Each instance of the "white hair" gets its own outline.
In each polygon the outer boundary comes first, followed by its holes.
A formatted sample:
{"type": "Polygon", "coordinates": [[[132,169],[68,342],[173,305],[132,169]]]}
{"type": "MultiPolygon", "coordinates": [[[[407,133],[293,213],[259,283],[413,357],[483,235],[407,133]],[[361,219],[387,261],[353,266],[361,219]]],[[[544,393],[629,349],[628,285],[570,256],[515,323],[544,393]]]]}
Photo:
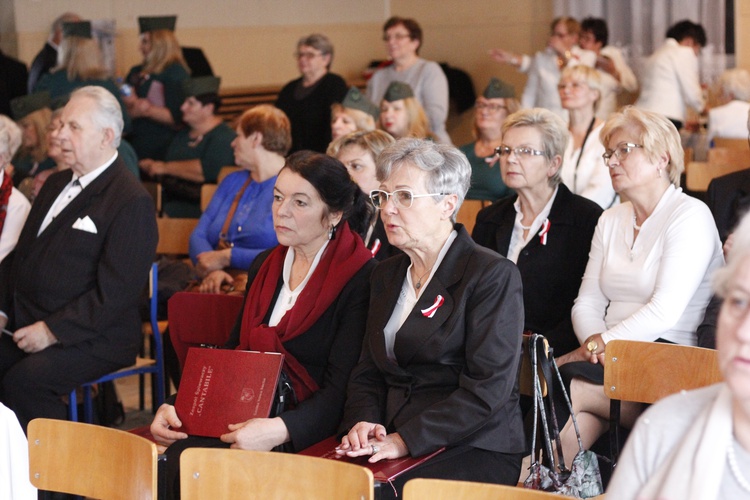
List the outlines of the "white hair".
{"type": "Polygon", "coordinates": [[[124,125],[121,107],[118,101],[112,93],[106,89],[102,87],[92,85],[79,88],[71,94],[71,99],[78,97],[83,97],[91,99],[97,104],[95,114],[91,117],[94,123],[103,130],[109,128],[113,130],[114,134],[114,139],[112,145],[115,148],[119,147],[124,125]]]}

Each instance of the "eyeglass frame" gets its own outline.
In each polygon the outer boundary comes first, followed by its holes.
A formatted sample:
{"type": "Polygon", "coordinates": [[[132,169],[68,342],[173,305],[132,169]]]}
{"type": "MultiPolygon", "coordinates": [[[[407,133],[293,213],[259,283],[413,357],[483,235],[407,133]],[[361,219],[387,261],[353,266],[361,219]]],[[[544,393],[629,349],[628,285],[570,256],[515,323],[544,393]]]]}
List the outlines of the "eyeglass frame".
{"type": "Polygon", "coordinates": [[[314,59],[316,57],[325,55],[324,53],[320,52],[305,52],[295,51],[292,55],[295,60],[303,59],[308,60],[314,59]]]}
{"type": "Polygon", "coordinates": [[[403,188],[405,189],[397,189],[392,192],[388,192],[381,189],[370,190],[369,196],[372,204],[378,210],[382,210],[384,206],[393,196],[395,194],[399,192],[408,192],[411,196],[411,202],[409,206],[404,205],[396,198],[394,198],[394,205],[399,208],[403,208],[408,209],[412,207],[414,199],[418,198],[434,196],[445,196],[451,193],[441,193],[416,194],[410,189],[403,188]],[[379,204],[375,202],[375,193],[384,193],[386,197],[385,203],[379,205],[379,204]]]}
{"type": "Polygon", "coordinates": [[[509,156],[512,151],[518,158],[523,158],[531,156],[546,156],[547,152],[546,151],[538,150],[525,146],[521,146],[512,148],[506,145],[500,145],[493,150],[495,154],[502,158],[505,154],[509,156]]]}
{"type": "Polygon", "coordinates": [[[633,149],[643,148],[645,146],[638,144],[626,142],[622,142],[617,144],[616,148],[611,150],[605,149],[605,152],[601,156],[606,167],[610,167],[609,162],[612,156],[615,156],[618,161],[623,161],[631,153],[633,149]],[[617,152],[622,148],[627,148],[631,151],[627,151],[623,156],[617,152]]]}
{"type": "Polygon", "coordinates": [[[497,112],[501,110],[505,110],[508,111],[508,106],[504,105],[497,104],[491,103],[487,103],[476,101],[473,107],[478,110],[481,109],[486,109],[492,112],[497,112]]]}

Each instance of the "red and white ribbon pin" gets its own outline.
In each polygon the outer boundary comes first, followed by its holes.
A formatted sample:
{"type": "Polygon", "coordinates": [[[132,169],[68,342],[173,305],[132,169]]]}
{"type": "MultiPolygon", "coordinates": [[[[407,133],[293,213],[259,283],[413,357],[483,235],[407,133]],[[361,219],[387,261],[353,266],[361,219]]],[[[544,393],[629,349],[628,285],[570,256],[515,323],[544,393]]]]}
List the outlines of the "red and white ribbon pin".
{"type": "Polygon", "coordinates": [[[372,256],[375,257],[382,245],[380,239],[376,238],[372,245],[370,249],[371,251],[372,256]]]}
{"type": "Polygon", "coordinates": [[[550,219],[546,219],[542,225],[542,227],[539,233],[538,234],[540,237],[540,241],[542,245],[546,245],[547,241],[548,233],[550,229],[551,224],[549,220],[550,219]]]}
{"type": "Polygon", "coordinates": [[[445,301],[443,295],[438,295],[433,305],[426,309],[421,310],[423,316],[428,318],[432,318],[435,314],[439,307],[441,307],[445,301]]]}

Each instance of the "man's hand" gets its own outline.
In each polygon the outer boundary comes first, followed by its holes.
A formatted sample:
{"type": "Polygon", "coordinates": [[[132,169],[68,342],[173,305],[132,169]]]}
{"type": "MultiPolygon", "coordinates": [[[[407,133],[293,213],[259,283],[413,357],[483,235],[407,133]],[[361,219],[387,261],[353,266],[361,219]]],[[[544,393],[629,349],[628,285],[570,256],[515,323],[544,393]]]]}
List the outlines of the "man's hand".
{"type": "Polygon", "coordinates": [[[28,353],[34,353],[39,352],[58,342],[58,340],[43,321],[39,321],[28,326],[19,329],[14,333],[13,338],[19,348],[28,353]]]}

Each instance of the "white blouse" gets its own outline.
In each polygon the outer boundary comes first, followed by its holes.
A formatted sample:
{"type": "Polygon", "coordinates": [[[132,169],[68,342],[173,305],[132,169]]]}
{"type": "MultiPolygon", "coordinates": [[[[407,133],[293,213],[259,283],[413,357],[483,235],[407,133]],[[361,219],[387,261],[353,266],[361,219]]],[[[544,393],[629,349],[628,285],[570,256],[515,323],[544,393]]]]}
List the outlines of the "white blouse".
{"type": "Polygon", "coordinates": [[[599,136],[604,124],[602,123],[590,132],[584,145],[583,149],[574,149],[573,138],[569,137],[568,143],[564,154],[561,175],[563,183],[574,193],[589,199],[600,205],[605,210],[618,202],[619,200],[612,186],[609,170],[603,161],[602,156],[605,152],[605,148],[600,141],[599,136]]]}
{"type": "Polygon", "coordinates": [[[713,273],[724,261],[718,233],[711,213],[705,204],[682,193],[681,189],[670,184],[652,214],[645,220],[635,242],[633,226],[634,214],[632,204],[627,202],[605,211],[597,224],[585,273],[572,312],[574,330],[581,344],[591,335],[601,333],[605,343],[613,339],[652,341],[661,338],[684,345],[696,345],[695,330],[702,320],[705,308],[712,295],[710,280],[713,273]]]}

